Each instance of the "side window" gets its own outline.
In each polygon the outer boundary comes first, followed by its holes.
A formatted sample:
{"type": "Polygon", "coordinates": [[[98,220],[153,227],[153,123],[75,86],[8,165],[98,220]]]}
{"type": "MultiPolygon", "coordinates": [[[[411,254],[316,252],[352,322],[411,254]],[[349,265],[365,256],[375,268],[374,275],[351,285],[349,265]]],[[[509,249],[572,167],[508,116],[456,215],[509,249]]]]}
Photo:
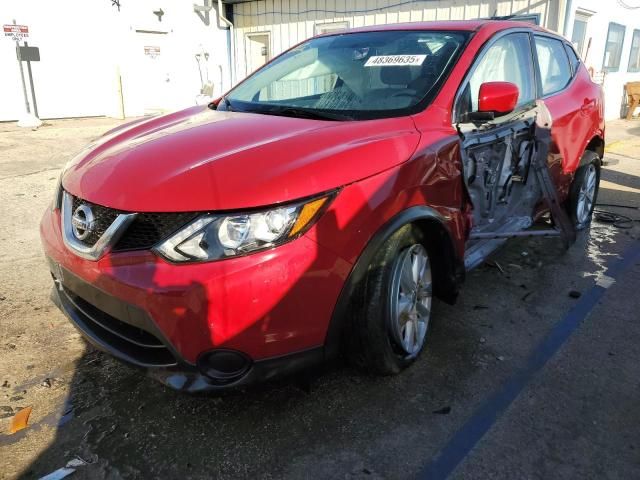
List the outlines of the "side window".
{"type": "Polygon", "coordinates": [[[546,37],[535,36],[535,41],[541,80],[543,96],[549,95],[557,92],[565,88],[572,78],[569,60],[562,41],[546,37]]]}
{"type": "Polygon", "coordinates": [[[571,38],[571,42],[577,51],[580,55],[584,55],[585,51],[585,43],[588,24],[589,16],[579,12],[576,12],[574,22],[573,30],[571,38]]]}
{"type": "Polygon", "coordinates": [[[485,82],[504,81],[514,83],[519,89],[518,107],[531,102],[535,99],[535,89],[533,81],[533,65],[529,37],[528,33],[513,33],[500,38],[485,51],[479,63],[475,67],[467,85],[463,91],[457,110],[458,118],[463,119],[466,114],[477,111],[480,86],[485,82]]]}
{"type": "Polygon", "coordinates": [[[580,66],[580,59],[573,48],[567,44],[565,44],[566,51],[568,56],[569,56],[569,60],[572,66],[572,69],[574,76],[580,66]]]}

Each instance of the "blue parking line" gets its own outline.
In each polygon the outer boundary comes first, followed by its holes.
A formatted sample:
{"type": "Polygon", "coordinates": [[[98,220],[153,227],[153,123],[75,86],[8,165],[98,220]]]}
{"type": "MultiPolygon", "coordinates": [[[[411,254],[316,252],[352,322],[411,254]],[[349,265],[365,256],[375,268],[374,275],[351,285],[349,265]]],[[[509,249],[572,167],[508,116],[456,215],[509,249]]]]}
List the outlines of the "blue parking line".
{"type": "MultiPolygon", "coordinates": [[[[534,350],[523,367],[514,374],[501,388],[482,403],[472,416],[453,436],[444,447],[423,469],[417,477],[422,480],[435,480],[446,479],[463,460],[534,377],[569,338],[598,303],[605,293],[607,288],[596,284],[589,291],[582,295],[578,302],[534,350]]],[[[636,242],[617,260],[611,262],[606,271],[607,276],[615,279],[640,259],[640,243],[636,242]]]]}

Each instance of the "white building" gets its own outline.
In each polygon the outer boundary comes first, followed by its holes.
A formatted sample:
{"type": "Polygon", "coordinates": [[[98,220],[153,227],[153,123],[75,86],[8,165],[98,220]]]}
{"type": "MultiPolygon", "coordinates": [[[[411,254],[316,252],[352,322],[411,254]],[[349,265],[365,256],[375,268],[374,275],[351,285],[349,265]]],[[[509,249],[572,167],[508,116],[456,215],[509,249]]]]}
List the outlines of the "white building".
{"type": "MultiPolygon", "coordinates": [[[[135,116],[193,105],[202,89],[216,96],[230,87],[229,30],[220,26],[215,5],[199,0],[200,6],[194,6],[193,0],[68,0],[60,2],[40,0],[1,0],[0,5],[0,23],[9,25],[12,21],[29,27],[28,44],[39,47],[41,61],[32,63],[38,110],[41,118],[92,116],[135,116]]],[[[0,37],[0,121],[18,119],[25,108],[14,42],[9,37],[0,37]]]]}
{"type": "Polygon", "coordinates": [[[606,118],[611,119],[626,115],[624,85],[632,81],[640,81],[640,0],[574,0],[568,2],[570,6],[565,34],[576,46],[586,65],[595,72],[597,78],[602,78],[606,96],[606,118]]]}
{"type": "MultiPolygon", "coordinates": [[[[468,19],[508,16],[537,23],[551,30],[562,33],[576,43],[586,63],[605,87],[608,119],[617,118],[623,109],[623,85],[630,81],[640,81],[640,0],[195,0],[66,0],[62,3],[39,0],[0,0],[0,23],[7,24],[16,21],[29,27],[29,44],[40,48],[41,61],[32,64],[40,117],[47,118],[82,116],[133,116],[185,107],[204,100],[200,92],[216,97],[270,59],[297,43],[318,33],[359,26],[417,21],[468,19]]],[[[14,41],[0,36],[0,121],[17,119],[25,109],[14,41]]]]}
{"type": "Polygon", "coordinates": [[[431,0],[404,1],[400,0],[254,0],[228,0],[233,6],[234,37],[235,65],[238,78],[242,78],[262,64],[267,59],[279,54],[299,42],[316,34],[334,30],[373,25],[442,20],[461,20],[497,16],[516,15],[525,20],[534,21],[553,30],[559,30],[558,20],[564,12],[559,11],[563,2],[559,0],[470,0],[466,1],[452,0],[435,1],[431,0]]]}
{"type": "Polygon", "coordinates": [[[308,37],[325,31],[370,25],[418,21],[451,20],[512,16],[516,19],[533,21],[546,28],[563,34],[577,43],[585,62],[594,71],[594,78],[604,82],[606,97],[606,118],[611,119],[620,117],[623,101],[623,87],[628,81],[640,81],[640,0],[410,0],[227,0],[234,5],[230,16],[234,24],[233,46],[237,79],[241,79],[269,59],[308,37]]]}

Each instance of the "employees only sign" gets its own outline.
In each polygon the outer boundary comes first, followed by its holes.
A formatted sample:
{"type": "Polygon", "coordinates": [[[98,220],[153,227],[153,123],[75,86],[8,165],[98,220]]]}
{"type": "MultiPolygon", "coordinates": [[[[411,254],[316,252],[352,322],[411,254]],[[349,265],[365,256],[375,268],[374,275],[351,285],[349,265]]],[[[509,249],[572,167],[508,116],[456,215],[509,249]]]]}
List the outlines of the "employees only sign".
{"type": "Polygon", "coordinates": [[[28,26],[24,25],[5,24],[3,27],[4,36],[9,37],[18,42],[27,39],[29,36],[29,30],[28,26]]]}

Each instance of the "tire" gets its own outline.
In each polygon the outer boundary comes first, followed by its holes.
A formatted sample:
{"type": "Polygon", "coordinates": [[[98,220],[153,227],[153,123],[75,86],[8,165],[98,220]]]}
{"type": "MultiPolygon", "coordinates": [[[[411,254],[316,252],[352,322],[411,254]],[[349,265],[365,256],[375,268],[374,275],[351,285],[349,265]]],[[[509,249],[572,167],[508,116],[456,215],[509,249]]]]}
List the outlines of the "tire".
{"type": "Polygon", "coordinates": [[[576,230],[582,230],[590,225],[598,194],[600,178],[600,159],[595,152],[588,151],[583,155],[582,162],[582,166],[577,170],[570,188],[568,202],[568,212],[576,230]]]}
{"type": "Polygon", "coordinates": [[[419,231],[409,224],[398,230],[388,238],[375,255],[364,278],[356,288],[351,304],[351,322],[346,334],[347,356],[356,366],[378,375],[394,375],[411,365],[423,350],[430,320],[433,288],[430,255],[419,231]],[[419,281],[412,284],[407,273],[409,268],[413,280],[419,277],[419,281]],[[422,259],[426,260],[422,270],[422,259]]]}

